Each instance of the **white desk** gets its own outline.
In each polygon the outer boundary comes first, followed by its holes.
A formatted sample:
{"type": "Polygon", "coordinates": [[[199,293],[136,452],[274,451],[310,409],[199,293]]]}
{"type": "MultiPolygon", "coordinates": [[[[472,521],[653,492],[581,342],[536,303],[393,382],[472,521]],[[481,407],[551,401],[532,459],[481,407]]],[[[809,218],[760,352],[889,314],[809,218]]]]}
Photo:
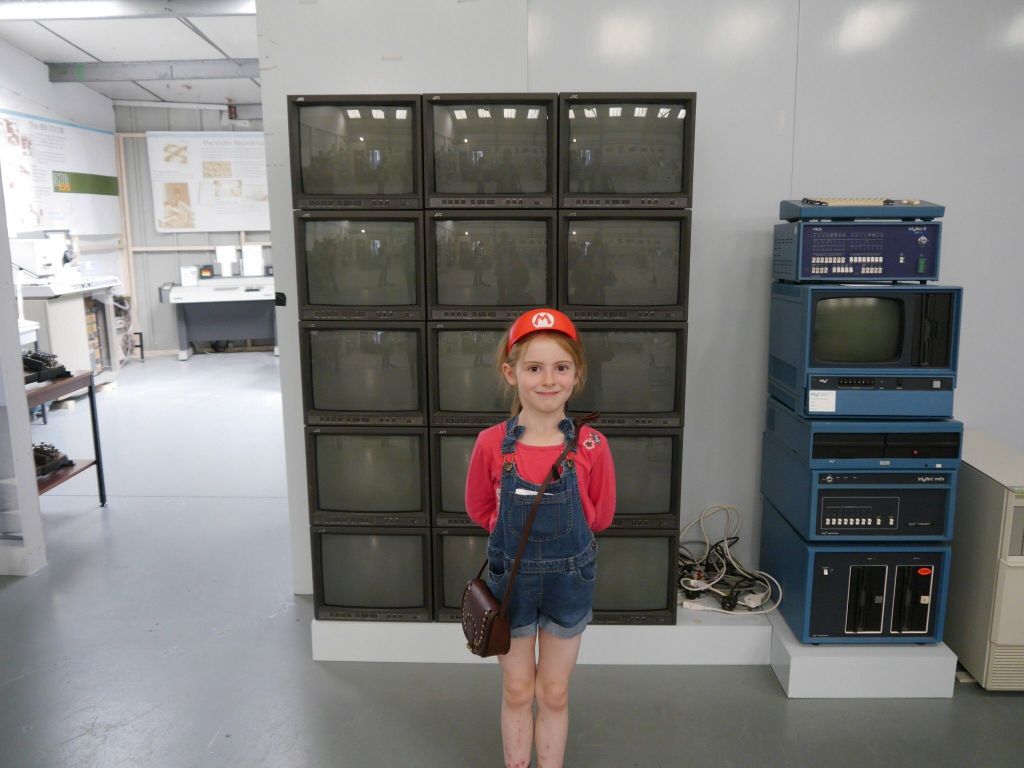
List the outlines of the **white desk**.
{"type": "Polygon", "coordinates": [[[51,299],[61,297],[97,293],[120,286],[120,280],[114,275],[84,276],[76,274],[72,277],[64,279],[60,276],[55,276],[48,282],[22,284],[21,289],[22,294],[25,299],[51,299]]]}
{"type": "Polygon", "coordinates": [[[176,306],[179,347],[178,360],[188,360],[193,353],[192,343],[237,339],[274,339],[277,354],[274,306],[275,295],[273,277],[224,277],[202,280],[195,286],[175,285],[161,292],[161,299],[176,306]]]}

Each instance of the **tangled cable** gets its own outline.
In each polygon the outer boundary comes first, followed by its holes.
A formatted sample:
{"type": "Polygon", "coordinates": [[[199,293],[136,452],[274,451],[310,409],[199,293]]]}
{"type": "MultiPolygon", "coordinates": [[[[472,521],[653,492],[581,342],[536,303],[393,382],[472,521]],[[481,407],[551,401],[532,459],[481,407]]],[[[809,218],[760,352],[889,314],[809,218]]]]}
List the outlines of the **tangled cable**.
{"type": "Polygon", "coordinates": [[[776,579],[764,571],[747,569],[736,558],[730,549],[739,539],[741,516],[735,506],[715,505],[705,509],[699,517],[689,522],[679,534],[678,569],[679,602],[684,608],[730,613],[740,607],[753,614],[764,614],[775,610],[782,601],[782,587],[776,579]],[[712,545],[704,522],[718,513],[725,513],[725,536],[712,545]],[[700,544],[699,540],[685,540],[686,533],[698,522],[703,536],[704,551],[702,557],[696,557],[687,545],[700,544]],[[718,608],[698,600],[705,595],[713,595],[722,607],[718,608]]]}

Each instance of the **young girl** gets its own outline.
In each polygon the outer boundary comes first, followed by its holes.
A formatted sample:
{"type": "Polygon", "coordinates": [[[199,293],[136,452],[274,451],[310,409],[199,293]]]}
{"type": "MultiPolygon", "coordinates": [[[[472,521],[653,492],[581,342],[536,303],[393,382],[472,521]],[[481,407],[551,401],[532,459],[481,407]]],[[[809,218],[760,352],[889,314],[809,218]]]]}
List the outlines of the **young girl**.
{"type": "Polygon", "coordinates": [[[570,451],[544,495],[532,527],[513,588],[508,611],[512,638],[509,653],[498,657],[503,677],[501,726],[506,767],[527,768],[535,741],[539,768],[562,766],[568,730],[568,688],[583,633],[592,616],[597,547],[593,534],[610,526],[615,509],[615,479],[611,454],[603,434],[583,425],[578,436],[565,413],[566,402],[585,384],[586,366],[577,331],[570,319],[556,309],[533,309],[520,316],[503,337],[496,355],[501,381],[512,393],[511,419],[481,431],[472,454],[467,477],[466,506],[470,518],[490,531],[486,582],[499,602],[503,597],[519,539],[537,492],[568,441],[570,451]],[[537,703],[536,723],[533,716],[534,699],[537,703]]]}

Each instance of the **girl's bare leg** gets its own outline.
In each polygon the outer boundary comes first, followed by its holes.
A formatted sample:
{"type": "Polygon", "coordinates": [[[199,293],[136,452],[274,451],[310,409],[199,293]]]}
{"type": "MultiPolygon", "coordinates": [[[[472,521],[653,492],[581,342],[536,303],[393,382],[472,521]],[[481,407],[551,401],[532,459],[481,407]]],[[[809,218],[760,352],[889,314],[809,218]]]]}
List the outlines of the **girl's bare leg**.
{"type": "Polygon", "coordinates": [[[503,676],[503,690],[501,714],[501,726],[505,764],[506,768],[529,768],[533,742],[533,704],[537,669],[535,651],[535,636],[512,638],[509,652],[498,657],[503,676]]]}
{"type": "Polygon", "coordinates": [[[568,639],[554,636],[541,630],[539,634],[539,657],[535,684],[538,706],[535,733],[538,761],[538,768],[561,768],[563,764],[569,724],[568,703],[570,677],[575,667],[581,642],[582,634],[568,639]]]}

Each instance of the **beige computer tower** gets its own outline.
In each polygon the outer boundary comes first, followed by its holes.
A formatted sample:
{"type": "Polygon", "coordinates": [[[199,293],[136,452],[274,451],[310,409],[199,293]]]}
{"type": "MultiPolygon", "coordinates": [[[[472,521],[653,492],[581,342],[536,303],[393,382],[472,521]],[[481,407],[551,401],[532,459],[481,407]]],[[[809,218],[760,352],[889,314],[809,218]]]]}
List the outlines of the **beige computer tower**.
{"type": "Polygon", "coordinates": [[[968,430],[964,436],[962,468],[959,473],[950,586],[944,641],[957,655],[961,664],[988,690],[1024,690],[1024,455],[978,432],[968,430]]]}

